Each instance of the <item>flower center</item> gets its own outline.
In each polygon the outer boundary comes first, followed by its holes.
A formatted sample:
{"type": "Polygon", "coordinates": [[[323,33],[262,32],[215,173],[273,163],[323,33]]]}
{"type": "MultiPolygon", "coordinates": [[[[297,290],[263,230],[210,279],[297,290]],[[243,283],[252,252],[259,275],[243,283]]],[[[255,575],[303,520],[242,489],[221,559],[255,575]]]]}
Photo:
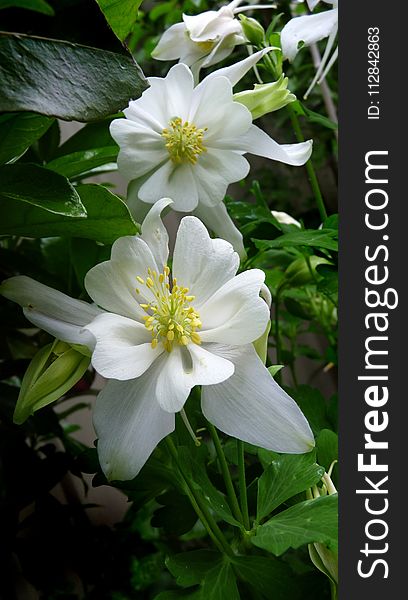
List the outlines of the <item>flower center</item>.
{"type": "MultiPolygon", "coordinates": [[[[198,312],[190,305],[195,297],[188,294],[189,289],[178,285],[174,277],[171,286],[169,278],[170,270],[166,265],[163,273],[158,274],[149,268],[146,280],[137,275],[138,282],[148,288],[156,298],[148,304],[139,304],[147,314],[143,317],[145,326],[152,334],[151,348],[156,348],[160,341],[163,345],[166,351],[170,352],[175,345],[187,346],[191,342],[198,344],[202,343],[200,337],[196,330],[202,326],[198,312]]],[[[140,289],[136,289],[136,293],[140,293],[140,289]]]]}
{"type": "Polygon", "coordinates": [[[170,155],[172,161],[177,164],[188,162],[195,164],[199,155],[206,151],[203,141],[203,137],[208,128],[198,129],[195,125],[183,120],[179,117],[176,117],[171,120],[168,128],[163,129],[161,136],[167,141],[165,145],[170,155]]]}

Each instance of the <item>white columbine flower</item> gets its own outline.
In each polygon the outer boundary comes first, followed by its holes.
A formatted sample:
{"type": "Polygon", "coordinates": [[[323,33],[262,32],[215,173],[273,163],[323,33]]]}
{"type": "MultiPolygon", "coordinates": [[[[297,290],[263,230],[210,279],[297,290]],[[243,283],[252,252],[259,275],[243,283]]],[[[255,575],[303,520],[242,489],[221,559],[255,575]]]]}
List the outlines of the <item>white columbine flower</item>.
{"type": "Polygon", "coordinates": [[[285,212],[281,211],[276,211],[272,210],[271,213],[279,223],[289,225],[294,225],[299,228],[301,228],[301,223],[292,217],[292,216],[285,212]]]}
{"type": "Polygon", "coordinates": [[[236,45],[243,44],[246,40],[240,21],[235,18],[236,14],[259,8],[272,8],[272,5],[263,5],[259,6],[253,5],[241,7],[242,0],[235,0],[215,11],[207,11],[195,16],[183,15],[183,21],[173,25],[166,30],[152,54],[153,58],[164,61],[175,60],[190,66],[197,80],[200,69],[216,64],[230,55],[236,45]]]}
{"type": "MultiPolygon", "coordinates": [[[[305,95],[306,98],[314,86],[323,80],[338,57],[338,48],[336,48],[330,57],[331,51],[334,45],[338,29],[338,0],[322,0],[327,4],[333,5],[332,9],[312,15],[307,15],[293,18],[283,29],[281,33],[281,43],[283,55],[292,62],[298,53],[300,42],[305,46],[309,46],[327,37],[328,39],[327,45],[319,67],[314,78],[305,95]]],[[[313,10],[320,0],[307,0],[310,10],[313,10]]]]}
{"type": "Polygon", "coordinates": [[[208,420],[225,433],[253,444],[280,452],[293,453],[308,452],[314,445],[313,436],[306,419],[296,404],[275,382],[257,355],[252,344],[265,331],[269,318],[269,307],[260,296],[265,274],[256,268],[236,275],[240,259],[227,241],[210,238],[205,227],[196,217],[188,216],[181,220],[174,250],[172,276],[168,265],[168,236],[159,214],[171,201],[164,198],[150,210],[143,224],[141,236],[120,237],[113,245],[111,259],[92,268],[86,276],[85,285],[90,296],[101,309],[70,298],[26,277],[14,277],[3,283],[0,292],[23,306],[28,318],[62,340],[88,345],[92,351],[92,363],[97,372],[109,380],[97,398],[94,417],[101,466],[109,479],[129,480],[138,473],[159,441],[175,429],[175,412],[181,411],[193,386],[202,385],[202,411],[208,420]]]}
{"type": "Polygon", "coordinates": [[[242,255],[242,235],[235,228],[228,216],[222,202],[229,184],[245,178],[251,168],[244,154],[250,153],[293,165],[302,165],[309,159],[312,149],[312,141],[296,144],[280,145],[254,124],[249,109],[233,99],[232,88],[245,74],[268,50],[263,50],[229,67],[221,69],[207,76],[198,86],[194,86],[193,77],[189,68],[183,64],[173,66],[165,78],[149,78],[150,87],[124,111],[126,119],[115,119],[110,126],[111,135],[119,145],[118,167],[131,182],[128,191],[128,203],[136,219],[140,219],[140,202],[152,204],[166,195],[174,200],[173,210],[185,212],[198,211],[197,215],[219,236],[229,240],[242,255]]]}

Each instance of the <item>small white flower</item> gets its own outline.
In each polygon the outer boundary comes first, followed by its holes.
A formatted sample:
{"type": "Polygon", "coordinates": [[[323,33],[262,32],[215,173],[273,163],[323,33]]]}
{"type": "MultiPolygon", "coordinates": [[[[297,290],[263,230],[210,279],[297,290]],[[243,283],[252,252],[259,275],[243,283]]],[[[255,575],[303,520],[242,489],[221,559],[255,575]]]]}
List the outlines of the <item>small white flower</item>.
{"type": "MultiPolygon", "coordinates": [[[[309,159],[312,149],[312,141],[296,144],[280,145],[259,128],[252,124],[251,112],[240,103],[234,101],[232,88],[269,49],[259,52],[229,67],[221,69],[207,76],[198,86],[194,86],[191,70],[184,64],[174,65],[165,78],[149,78],[150,87],[124,111],[126,119],[115,119],[110,126],[111,135],[119,145],[118,167],[131,182],[128,191],[128,203],[136,218],[140,218],[138,201],[151,204],[166,196],[172,197],[174,211],[191,212],[199,208],[200,216],[207,225],[207,218],[215,223],[224,222],[228,216],[221,204],[229,184],[245,178],[249,171],[250,166],[243,154],[250,153],[293,165],[302,165],[309,159]]],[[[229,221],[225,228],[234,229],[233,223],[229,221]]],[[[225,234],[215,227],[215,234],[221,235],[225,234]]],[[[242,238],[237,231],[236,238],[242,238]]]]}
{"type": "Polygon", "coordinates": [[[272,4],[259,6],[253,5],[240,7],[242,0],[235,0],[216,11],[212,10],[193,16],[183,14],[183,22],[177,23],[168,28],[162,36],[158,44],[152,53],[153,58],[164,61],[175,60],[190,66],[197,80],[200,69],[216,64],[230,55],[235,46],[246,42],[244,33],[240,21],[235,18],[236,14],[259,8],[273,8],[272,4]]]}
{"type": "Polygon", "coordinates": [[[295,219],[287,213],[282,211],[273,211],[272,209],[271,213],[279,223],[289,225],[294,225],[299,228],[301,228],[301,226],[300,222],[295,219]]]}
{"type": "Polygon", "coordinates": [[[193,385],[202,385],[202,409],[206,418],[221,430],[244,441],[280,452],[295,453],[308,452],[314,445],[312,432],[297,404],[277,385],[257,355],[252,344],[265,331],[269,318],[269,307],[260,296],[265,274],[256,268],[236,275],[240,259],[227,241],[210,238],[204,225],[192,215],[182,219],[175,244],[172,276],[168,267],[168,236],[159,214],[171,201],[164,198],[151,209],[143,224],[141,236],[119,238],[113,245],[111,259],[92,268],[86,276],[85,285],[90,296],[102,310],[75,300],[25,277],[12,277],[1,286],[0,293],[22,305],[28,318],[62,340],[89,345],[92,351],[92,363],[97,372],[109,380],[97,399],[94,416],[101,466],[109,479],[131,479],[138,473],[159,441],[175,429],[175,412],[181,411],[193,385]]]}
{"type": "MultiPolygon", "coordinates": [[[[333,5],[332,9],[312,15],[307,15],[293,18],[283,29],[281,33],[281,43],[283,56],[293,62],[299,50],[299,44],[302,42],[304,46],[309,46],[327,37],[328,39],[327,45],[319,67],[314,78],[305,95],[306,98],[315,85],[324,79],[338,57],[338,48],[336,48],[330,57],[331,51],[334,45],[338,29],[338,0],[322,0],[327,4],[333,5]]],[[[313,10],[320,0],[308,0],[309,10],[313,10]]]]}

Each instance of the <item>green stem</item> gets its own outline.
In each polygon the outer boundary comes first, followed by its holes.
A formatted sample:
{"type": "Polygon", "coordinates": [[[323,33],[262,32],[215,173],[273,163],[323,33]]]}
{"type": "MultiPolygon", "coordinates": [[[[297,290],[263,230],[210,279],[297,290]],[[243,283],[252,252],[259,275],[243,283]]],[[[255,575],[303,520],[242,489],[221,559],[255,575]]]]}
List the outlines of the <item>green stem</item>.
{"type": "Polygon", "coordinates": [[[226,539],[215,520],[208,509],[205,502],[192,484],[188,477],[184,472],[179,460],[177,449],[172,439],[168,435],[165,440],[168,449],[186,485],[186,490],[190,501],[197,515],[203,524],[209,535],[220,552],[225,553],[228,557],[233,557],[233,552],[226,539]]]}
{"type": "Polygon", "coordinates": [[[241,510],[243,517],[245,528],[248,532],[251,528],[249,516],[247,494],[246,478],[245,469],[244,447],[244,443],[237,439],[238,466],[239,474],[239,484],[240,494],[241,510]]]}
{"type": "MultiPolygon", "coordinates": [[[[282,364],[281,359],[281,344],[280,327],[279,318],[280,298],[278,294],[276,294],[275,299],[275,319],[274,317],[275,325],[275,335],[276,357],[276,364],[282,364]]],[[[281,382],[281,375],[279,371],[275,376],[275,380],[279,383],[281,382]]]]}
{"type": "MultiPolygon", "coordinates": [[[[310,158],[305,165],[307,171],[310,184],[312,189],[322,222],[326,221],[327,214],[315,169],[312,161],[310,158]]],[[[287,107],[295,134],[296,138],[298,142],[304,142],[305,140],[298,117],[291,104],[290,103],[287,107]]]]}
{"type": "Polygon", "coordinates": [[[241,523],[243,523],[243,518],[236,494],[229,469],[221,443],[216,428],[210,423],[208,423],[208,429],[213,440],[221,470],[225,484],[231,510],[235,518],[241,523]]]}

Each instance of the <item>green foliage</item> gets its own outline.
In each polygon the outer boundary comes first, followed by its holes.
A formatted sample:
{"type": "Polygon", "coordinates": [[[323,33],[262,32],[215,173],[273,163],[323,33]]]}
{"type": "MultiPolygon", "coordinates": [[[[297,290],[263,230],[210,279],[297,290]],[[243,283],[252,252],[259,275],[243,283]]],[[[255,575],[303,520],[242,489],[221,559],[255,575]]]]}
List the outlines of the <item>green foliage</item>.
{"type": "Polygon", "coordinates": [[[4,163],[13,162],[21,156],[29,147],[45,133],[54,122],[52,118],[32,113],[12,113],[8,114],[4,114],[0,116],[0,163],[4,163]]]}
{"type": "Polygon", "coordinates": [[[123,42],[131,32],[137,17],[139,7],[142,1],[143,0],[96,0],[108,23],[117,37],[123,42]]]}
{"type": "Polygon", "coordinates": [[[11,8],[21,8],[41,13],[45,15],[52,16],[55,14],[54,10],[51,5],[44,0],[0,0],[0,9],[11,8]]]}
{"type": "Polygon", "coordinates": [[[3,68],[0,74],[0,111],[10,112],[21,111],[32,111],[66,120],[89,121],[100,119],[118,111],[127,106],[129,99],[138,97],[147,86],[139,67],[129,56],[100,50],[66,42],[5,33],[0,33],[0,58],[3,68]]]}

